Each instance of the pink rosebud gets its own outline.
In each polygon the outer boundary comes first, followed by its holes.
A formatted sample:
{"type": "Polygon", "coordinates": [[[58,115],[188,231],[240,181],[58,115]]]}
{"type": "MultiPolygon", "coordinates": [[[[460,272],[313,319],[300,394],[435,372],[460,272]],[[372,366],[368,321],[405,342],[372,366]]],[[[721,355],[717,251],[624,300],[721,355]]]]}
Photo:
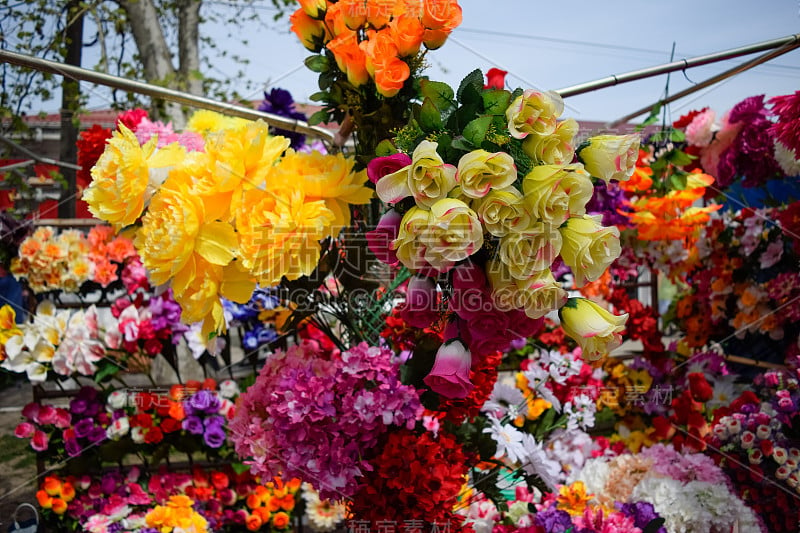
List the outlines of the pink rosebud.
{"type": "Polygon", "coordinates": [[[63,408],[57,408],[55,415],[55,426],[60,429],[65,429],[71,427],[71,415],[69,411],[63,408]]]}
{"type": "Polygon", "coordinates": [[[230,488],[225,488],[217,491],[217,497],[223,506],[231,506],[235,504],[237,500],[237,496],[234,490],[230,488]]]}
{"type": "Polygon", "coordinates": [[[789,458],[789,456],[785,448],[779,447],[774,447],[773,449],[772,456],[774,460],[778,465],[784,465],[789,458]]]}
{"type": "Polygon", "coordinates": [[[744,431],[741,435],[741,444],[743,449],[747,450],[753,448],[755,441],[756,436],[752,432],[748,431],[744,431]]]}
{"type": "Polygon", "coordinates": [[[39,410],[41,409],[41,405],[35,402],[31,402],[26,405],[25,406],[22,411],[23,416],[30,421],[35,421],[38,417],[39,410]]]}
{"type": "Polygon", "coordinates": [[[411,165],[412,161],[411,157],[402,153],[392,155],[374,158],[368,163],[367,170],[368,179],[373,183],[377,183],[382,178],[387,175],[395,172],[411,165]]]}
{"type": "Polygon", "coordinates": [[[767,439],[769,438],[771,434],[771,430],[769,426],[765,425],[759,425],[756,429],[756,436],[760,439],[767,439]]]}
{"type": "Polygon", "coordinates": [[[401,215],[392,208],[382,216],[374,230],[366,232],[366,238],[368,247],[378,260],[389,265],[395,265],[399,262],[395,250],[392,249],[392,243],[397,238],[402,219],[401,215]]]}
{"type": "Polygon", "coordinates": [[[26,439],[31,437],[34,433],[35,429],[34,425],[28,422],[21,422],[15,429],[15,436],[18,438],[22,438],[26,439]]]}
{"type": "Polygon", "coordinates": [[[783,465],[778,468],[775,473],[777,479],[782,480],[786,480],[789,476],[791,472],[791,470],[786,467],[787,466],[783,465]]]}
{"type": "Polygon", "coordinates": [[[459,338],[443,343],[437,352],[435,361],[432,370],[423,380],[433,391],[447,398],[453,398],[460,399],[468,396],[474,385],[469,381],[469,375],[471,364],[471,355],[459,338]]]}
{"type": "Polygon", "coordinates": [[[422,276],[414,276],[408,283],[406,291],[406,300],[400,315],[409,325],[419,328],[425,328],[430,326],[439,317],[438,302],[438,294],[436,281],[431,278],[422,276]]]}
{"type": "Polygon", "coordinates": [[[763,460],[763,454],[760,449],[755,449],[749,450],[748,457],[750,464],[760,464],[763,460]]]}
{"type": "Polygon", "coordinates": [[[31,442],[31,446],[35,451],[40,452],[47,450],[49,442],[49,438],[47,434],[40,430],[36,430],[33,435],[31,442]]]}
{"type": "Polygon", "coordinates": [[[87,475],[84,475],[77,478],[77,484],[80,489],[84,491],[88,490],[91,486],[91,480],[92,482],[91,476],[87,475]]]}

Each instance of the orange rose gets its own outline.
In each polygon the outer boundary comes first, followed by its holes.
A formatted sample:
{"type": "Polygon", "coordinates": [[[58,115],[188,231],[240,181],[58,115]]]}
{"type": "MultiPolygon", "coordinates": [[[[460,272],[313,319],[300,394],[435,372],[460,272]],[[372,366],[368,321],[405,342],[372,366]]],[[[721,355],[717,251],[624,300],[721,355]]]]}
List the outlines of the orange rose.
{"type": "Polygon", "coordinates": [[[52,501],[52,509],[56,514],[61,515],[65,513],[68,507],[67,502],[60,498],[54,498],[52,501]]]}
{"type": "Polygon", "coordinates": [[[253,510],[253,514],[259,515],[258,516],[264,525],[269,522],[272,515],[267,507],[259,507],[253,510]]]}
{"type": "Polygon", "coordinates": [[[349,34],[353,31],[347,27],[345,16],[345,8],[340,0],[340,2],[330,5],[326,14],[325,23],[328,31],[331,33],[330,38],[334,38],[343,34],[349,34]]]}
{"type": "Polygon", "coordinates": [[[325,25],[322,21],[312,19],[301,9],[299,9],[290,16],[291,30],[300,40],[304,47],[313,52],[319,52],[322,48],[323,43],[328,40],[327,31],[325,25]]]}
{"type": "Polygon", "coordinates": [[[366,56],[359,46],[356,34],[351,32],[349,35],[341,35],[336,37],[327,44],[327,48],[333,53],[340,70],[346,73],[348,80],[352,85],[357,87],[362,85],[368,81],[369,77],[366,67],[366,56]]]}
{"type": "Polygon", "coordinates": [[[262,499],[257,493],[251,493],[247,495],[246,501],[246,505],[251,509],[255,509],[261,506],[262,499]]]}
{"type": "Polygon", "coordinates": [[[367,21],[373,28],[378,29],[382,28],[388,24],[391,18],[395,2],[395,0],[366,0],[366,17],[367,21]]]}
{"type": "Polygon", "coordinates": [[[409,66],[402,60],[396,58],[384,64],[381,68],[375,70],[375,82],[379,93],[385,97],[391,97],[396,95],[410,76],[410,71],[409,66]]]}
{"type": "Polygon", "coordinates": [[[44,481],[42,487],[46,493],[50,496],[56,496],[60,494],[62,485],[60,480],[57,477],[47,476],[44,481]]]}
{"type": "Polygon", "coordinates": [[[73,485],[68,482],[64,482],[61,488],[61,497],[64,501],[68,502],[74,499],[76,493],[73,485]]]}
{"type": "Polygon", "coordinates": [[[43,509],[48,509],[52,507],[52,503],[53,499],[48,495],[46,491],[40,490],[36,492],[36,497],[39,504],[43,509]]]}
{"type": "Polygon", "coordinates": [[[418,17],[408,14],[404,14],[392,20],[389,26],[393,40],[397,47],[398,52],[401,57],[413,56],[418,52],[422,43],[425,31],[423,26],[418,17]]]}
{"type": "Polygon", "coordinates": [[[319,20],[323,19],[325,15],[327,4],[327,0],[298,0],[302,10],[310,17],[319,20]]]}
{"type": "Polygon", "coordinates": [[[460,24],[462,19],[462,11],[456,0],[423,0],[423,10],[421,18],[421,22],[426,29],[433,30],[447,29],[451,30],[460,24]]]}
{"type": "Polygon", "coordinates": [[[257,531],[262,526],[263,522],[258,514],[253,513],[249,515],[246,519],[246,526],[248,530],[253,531],[257,531]]]}
{"type": "Polygon", "coordinates": [[[286,528],[289,524],[290,519],[287,513],[283,512],[279,512],[274,515],[272,519],[272,525],[277,529],[282,529],[286,528]]]}
{"type": "Polygon", "coordinates": [[[346,26],[351,30],[356,30],[361,28],[366,24],[367,18],[367,10],[364,0],[339,0],[335,5],[340,11],[340,15],[346,26]]]}
{"type": "Polygon", "coordinates": [[[360,43],[361,48],[365,55],[365,64],[367,72],[374,78],[376,70],[383,67],[387,62],[397,58],[399,54],[398,48],[390,33],[386,31],[373,32],[369,33],[368,38],[360,43]]]}

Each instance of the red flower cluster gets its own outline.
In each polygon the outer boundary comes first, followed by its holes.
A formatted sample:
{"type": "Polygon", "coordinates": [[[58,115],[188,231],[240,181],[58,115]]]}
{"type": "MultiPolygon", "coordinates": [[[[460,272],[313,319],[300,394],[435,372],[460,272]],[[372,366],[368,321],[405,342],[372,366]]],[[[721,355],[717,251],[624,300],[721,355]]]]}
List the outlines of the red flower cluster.
{"type": "Polygon", "coordinates": [[[106,140],[112,136],[112,131],[95,123],[91,128],[82,132],[81,133],[76,143],[77,149],[77,164],[82,168],[76,172],[76,181],[78,190],[78,194],[76,204],[76,215],[80,218],[91,218],[91,214],[86,203],[82,199],[82,191],[90,184],[92,180],[90,171],[104,151],[106,144],[106,140]]]}
{"type": "Polygon", "coordinates": [[[662,340],[662,336],[658,324],[658,314],[653,307],[642,304],[639,300],[630,298],[625,288],[618,288],[610,294],[609,302],[617,309],[623,309],[630,315],[626,324],[626,337],[633,340],[640,340],[643,344],[644,350],[650,357],[664,354],[665,350],[662,340]]]}
{"type": "Polygon", "coordinates": [[[419,435],[404,428],[389,434],[381,453],[371,462],[375,469],[365,476],[353,500],[352,514],[370,523],[418,520],[432,524],[436,523],[442,531],[445,523],[451,532],[464,531],[461,525],[462,519],[452,512],[464,483],[464,477],[468,468],[467,459],[459,443],[450,435],[440,430],[437,439],[429,431],[419,435]]]}
{"type": "Polygon", "coordinates": [[[477,363],[473,363],[470,373],[469,380],[474,386],[468,396],[462,399],[450,399],[440,396],[440,401],[437,410],[444,413],[444,418],[460,425],[466,419],[476,416],[493,391],[494,385],[497,379],[497,369],[502,359],[502,355],[499,351],[488,356],[482,357],[477,363]]]}

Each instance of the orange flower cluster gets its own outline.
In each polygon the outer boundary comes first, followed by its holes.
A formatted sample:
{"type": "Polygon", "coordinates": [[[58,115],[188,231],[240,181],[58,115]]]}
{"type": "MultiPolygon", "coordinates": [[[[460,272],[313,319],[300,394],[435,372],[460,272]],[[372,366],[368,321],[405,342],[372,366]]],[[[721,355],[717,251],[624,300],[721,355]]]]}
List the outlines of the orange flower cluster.
{"type": "Polygon", "coordinates": [[[301,481],[295,478],[285,483],[277,476],[273,481],[257,487],[247,497],[246,501],[247,507],[251,510],[246,519],[246,528],[251,531],[257,531],[265,525],[272,529],[283,530],[290,527],[290,513],[295,508],[296,494],[301,486],[301,481]]]}
{"type": "Polygon", "coordinates": [[[123,237],[113,238],[113,229],[106,226],[97,226],[92,229],[87,236],[77,230],[66,230],[57,235],[52,227],[40,227],[20,245],[19,254],[11,263],[11,272],[18,278],[26,278],[31,289],[36,293],[54,290],[63,290],[69,292],[77,292],[85,281],[92,280],[105,287],[118,278],[118,265],[136,254],[132,241],[123,237]]]}
{"type": "Polygon", "coordinates": [[[56,477],[50,476],[46,476],[41,486],[41,489],[37,491],[36,496],[39,505],[44,509],[50,509],[55,513],[62,516],[66,511],[68,507],[68,503],[74,499],[75,495],[75,489],[72,483],[66,480],[63,481],[56,477]]]}
{"type": "MultiPolygon", "coordinates": [[[[686,188],[681,190],[673,190],[662,196],[647,195],[647,191],[637,200],[630,203],[633,213],[624,213],[637,230],[639,239],[649,241],[694,240],[700,228],[708,222],[710,213],[722,208],[718,203],[705,207],[692,206],[695,202],[704,196],[706,187],[715,182],[712,176],[695,171],[688,175],[686,188]]],[[[634,175],[638,176],[638,186],[646,186],[649,176],[643,171],[634,175]]]]}
{"type": "Polygon", "coordinates": [[[168,533],[179,528],[182,531],[190,531],[194,533],[206,533],[208,524],[204,517],[191,508],[194,503],[192,499],[184,495],[172,495],[165,506],[158,505],[146,515],[146,522],[149,527],[157,528],[163,533],[168,533]]]}
{"type": "Polygon", "coordinates": [[[307,49],[316,52],[326,48],[332,53],[337,65],[352,85],[358,87],[373,79],[381,96],[390,97],[396,95],[410,76],[409,59],[417,55],[423,45],[428,49],[436,49],[442,46],[453,29],[461,23],[462,11],[456,0],[341,0],[334,2],[323,0],[298,0],[301,7],[291,16],[291,29],[307,49]]]}

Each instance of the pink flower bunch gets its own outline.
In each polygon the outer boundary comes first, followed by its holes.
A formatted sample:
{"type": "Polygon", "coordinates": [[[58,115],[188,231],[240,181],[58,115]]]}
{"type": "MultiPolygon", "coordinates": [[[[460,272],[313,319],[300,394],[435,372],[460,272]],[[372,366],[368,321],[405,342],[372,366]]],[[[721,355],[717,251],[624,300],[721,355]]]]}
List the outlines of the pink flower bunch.
{"type": "Polygon", "coordinates": [[[135,133],[137,139],[142,146],[149,141],[153,136],[157,136],[157,147],[161,148],[177,141],[189,151],[204,151],[205,142],[202,136],[198,133],[189,131],[182,133],[176,133],[173,129],[171,122],[166,124],[160,121],[151,121],[145,115],[138,124],[135,133]]]}
{"type": "Polygon", "coordinates": [[[68,410],[61,408],[57,408],[51,405],[43,405],[36,403],[30,403],[24,407],[22,413],[26,420],[18,424],[15,430],[15,437],[20,438],[31,439],[31,447],[38,452],[44,452],[49,448],[50,434],[54,428],[63,429],[70,427],[71,423],[71,416],[68,410]]]}
{"type": "Polygon", "coordinates": [[[253,473],[267,479],[279,474],[287,478],[302,477],[319,488],[321,497],[339,499],[352,496],[358,487],[357,478],[371,468],[367,459],[381,437],[391,425],[412,428],[423,413],[416,390],[399,382],[395,365],[391,363],[392,354],[389,350],[361,344],[329,360],[307,342],[275,354],[267,360],[256,381],[242,396],[230,428],[236,451],[250,466],[253,473]]]}
{"type": "Polygon", "coordinates": [[[728,478],[709,456],[697,453],[684,453],[677,451],[672,445],[656,444],[649,448],[643,448],[638,456],[652,460],[652,470],[661,475],[686,483],[693,481],[700,481],[718,484],[727,483],[728,478]]]}

